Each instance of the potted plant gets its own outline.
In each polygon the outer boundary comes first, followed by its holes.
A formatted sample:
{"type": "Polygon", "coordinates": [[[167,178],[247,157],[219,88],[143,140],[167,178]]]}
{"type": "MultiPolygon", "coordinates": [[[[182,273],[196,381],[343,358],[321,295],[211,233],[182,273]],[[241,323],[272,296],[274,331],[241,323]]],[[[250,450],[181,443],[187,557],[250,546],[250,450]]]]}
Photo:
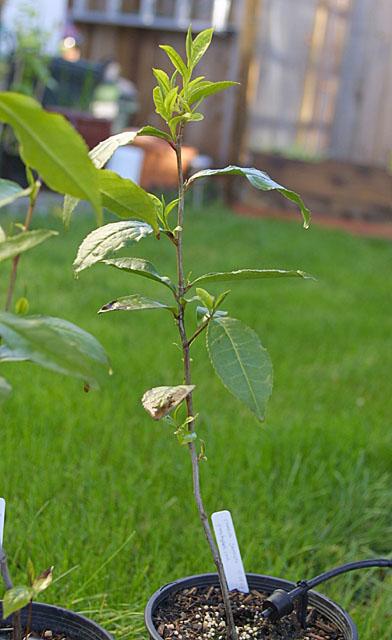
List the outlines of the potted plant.
{"type": "MultiPolygon", "coordinates": [[[[110,209],[109,190],[102,196],[96,164],[109,157],[119,145],[130,140],[134,134],[125,134],[103,141],[90,157],[83,139],[62,116],[45,112],[37,102],[29,97],[14,92],[1,92],[0,97],[0,121],[10,126],[20,147],[20,156],[24,165],[28,185],[25,189],[11,180],[0,179],[0,208],[10,204],[21,198],[28,198],[24,224],[11,223],[0,227],[0,269],[3,273],[5,308],[0,314],[0,365],[2,374],[8,362],[30,362],[55,372],[75,377],[81,381],[85,391],[98,386],[110,371],[110,363],[102,346],[91,334],[65,319],[29,313],[29,299],[25,296],[17,296],[19,270],[23,253],[56,236],[58,232],[48,229],[32,229],[38,196],[43,182],[51,189],[67,196],[70,204],[77,196],[89,200],[96,212],[98,222],[102,217],[102,199],[110,209]]],[[[55,606],[31,602],[51,582],[51,569],[36,578],[30,566],[28,586],[14,586],[3,547],[4,500],[0,498],[0,571],[5,587],[4,601],[0,605],[0,635],[18,640],[33,634],[77,640],[110,640],[111,636],[96,624],[75,613],[55,606]]],[[[8,381],[0,374],[0,400],[5,400],[12,390],[8,381]]]]}
{"type": "MultiPolygon", "coordinates": [[[[157,386],[145,392],[141,403],[154,420],[164,420],[170,425],[180,445],[188,449],[192,467],[193,492],[202,528],[210,548],[217,572],[178,580],[158,590],[147,604],[145,619],[149,636],[157,640],[170,637],[186,640],[197,638],[228,640],[256,638],[292,640],[305,637],[356,640],[357,631],[350,617],[336,604],[310,589],[324,580],[356,567],[343,567],[296,586],[287,581],[262,575],[249,574],[242,593],[229,588],[225,569],[204,504],[200,484],[200,466],[205,459],[205,444],[198,434],[191,352],[195,341],[205,336],[212,365],[225,386],[253,412],[259,420],[263,420],[267,402],[272,390],[272,365],[268,354],[254,331],[224,311],[224,302],[230,291],[224,290],[217,296],[206,289],[210,283],[272,278],[310,278],[302,271],[250,268],[192,276],[187,273],[184,263],[184,244],[186,240],[185,195],[196,181],[209,176],[239,175],[245,177],[252,186],[263,191],[275,190],[300,208],[305,229],[309,226],[310,213],[298,194],[277,183],[261,170],[235,166],[201,171],[185,179],[183,171],[182,148],[185,127],[204,118],[198,109],[204,99],[235,84],[229,81],[210,82],[202,76],[194,77],[195,68],[211,43],[212,29],[205,30],[193,40],[190,28],[186,40],[186,61],[171,46],[161,46],[175,68],[171,77],[161,69],[152,70],[157,81],[153,94],[156,110],[166,125],[163,130],[147,125],[137,134],[154,136],[167,142],[176,154],[178,177],[178,195],[169,203],[142,190],[130,181],[121,179],[110,171],[102,170],[101,181],[115,190],[117,211],[133,219],[124,222],[110,223],[89,234],[80,245],[74,264],[76,274],[99,262],[130,274],[155,281],[168,296],[158,300],[132,294],[108,302],[98,311],[103,314],[119,311],[161,310],[174,322],[178,333],[183,368],[182,377],[171,386],[157,386]],[[177,273],[175,283],[146,259],[112,256],[120,249],[150,235],[167,240],[172,244],[177,273]],[[190,313],[196,313],[198,319],[196,327],[191,329],[190,313]]],[[[68,220],[75,203],[66,201],[64,211],[68,220]]]]}

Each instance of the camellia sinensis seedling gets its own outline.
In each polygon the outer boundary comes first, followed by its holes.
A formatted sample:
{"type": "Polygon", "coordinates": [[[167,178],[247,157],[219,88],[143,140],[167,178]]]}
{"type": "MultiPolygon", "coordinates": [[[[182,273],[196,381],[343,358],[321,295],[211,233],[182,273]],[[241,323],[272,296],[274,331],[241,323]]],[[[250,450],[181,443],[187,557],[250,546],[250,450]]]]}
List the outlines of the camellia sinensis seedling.
{"type": "MultiPolygon", "coordinates": [[[[193,39],[190,28],[186,40],[186,61],[171,46],[161,46],[175,69],[171,76],[161,69],[152,69],[158,85],[152,90],[156,111],[165,123],[162,130],[149,125],[139,131],[138,135],[154,136],[166,141],[176,153],[178,176],[178,193],[176,198],[168,203],[144,191],[129,180],[119,178],[109,171],[103,171],[106,184],[117,182],[117,205],[127,211],[129,220],[105,225],[89,234],[81,244],[74,265],[76,274],[97,263],[103,263],[114,268],[155,281],[168,295],[160,300],[152,299],[133,293],[109,302],[100,309],[101,313],[118,311],[161,310],[174,322],[178,330],[183,366],[182,382],[174,381],[172,386],[159,386],[145,392],[142,401],[145,408],[155,420],[165,419],[171,424],[180,443],[188,448],[192,464],[193,491],[199,515],[219,576],[226,614],[228,639],[235,640],[236,634],[224,572],[200,490],[199,463],[206,458],[204,441],[199,438],[196,427],[197,417],[194,405],[195,386],[193,382],[191,352],[193,344],[204,334],[210,359],[217,374],[228,389],[248,406],[259,420],[263,420],[267,401],[272,391],[272,367],[270,358],[255,332],[237,319],[230,317],[222,307],[229,292],[225,289],[217,296],[207,289],[210,283],[238,282],[249,279],[260,280],[268,278],[309,278],[303,271],[254,268],[240,269],[235,266],[228,272],[207,273],[193,277],[187,274],[184,263],[185,195],[198,180],[211,176],[237,175],[245,177],[255,188],[264,191],[275,190],[299,206],[306,229],[309,224],[310,214],[299,195],[277,183],[265,173],[254,168],[244,168],[236,166],[199,171],[186,180],[183,172],[182,149],[185,126],[203,119],[200,108],[205,98],[237,84],[229,81],[213,82],[195,74],[195,69],[210,45],[213,29],[205,30],[193,39]],[[153,235],[157,238],[164,236],[172,244],[178,277],[173,281],[147,260],[133,257],[113,257],[115,251],[153,235]],[[190,331],[190,317],[196,313],[198,320],[197,329],[190,331]],[[181,409],[185,402],[185,417],[181,409]]],[[[68,219],[74,204],[66,200],[64,211],[68,219]]]]}

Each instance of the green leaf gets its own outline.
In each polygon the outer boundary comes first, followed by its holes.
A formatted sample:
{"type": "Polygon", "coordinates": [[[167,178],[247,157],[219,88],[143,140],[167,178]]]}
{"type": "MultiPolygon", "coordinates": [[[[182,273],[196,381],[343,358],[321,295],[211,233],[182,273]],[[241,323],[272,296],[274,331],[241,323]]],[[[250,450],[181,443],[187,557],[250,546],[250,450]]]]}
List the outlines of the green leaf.
{"type": "Polygon", "coordinates": [[[175,308],[169,305],[145,297],[138,294],[134,294],[132,295],[123,297],[105,304],[97,313],[103,313],[111,311],[136,311],[149,309],[156,310],[166,309],[174,313],[175,308]]]}
{"type": "Polygon", "coordinates": [[[298,277],[306,279],[315,279],[307,273],[297,270],[264,269],[242,269],[228,272],[222,272],[208,273],[200,276],[190,283],[189,288],[196,284],[209,281],[210,282],[228,281],[243,280],[258,279],[275,278],[298,277]]]}
{"type": "Polygon", "coordinates": [[[0,243],[4,242],[6,239],[6,235],[2,227],[0,225],[0,243]]]}
{"type": "Polygon", "coordinates": [[[105,170],[99,171],[99,186],[102,197],[102,202],[105,207],[120,217],[125,218],[134,218],[145,221],[152,226],[154,230],[158,233],[159,229],[156,208],[156,200],[141,187],[129,179],[123,178],[113,171],[105,170]]]}
{"type": "Polygon", "coordinates": [[[231,87],[240,84],[233,81],[225,81],[215,82],[205,81],[197,85],[190,93],[188,97],[190,104],[193,104],[207,97],[215,94],[225,90],[231,87]]]}
{"type": "MultiPolygon", "coordinates": [[[[210,310],[206,307],[201,306],[197,306],[196,309],[196,314],[197,320],[205,321],[206,319],[210,317],[210,310]]],[[[229,314],[227,311],[220,310],[216,310],[215,312],[214,310],[214,318],[225,317],[229,314]]]]}
{"type": "Polygon", "coordinates": [[[138,136],[151,136],[159,138],[164,140],[172,144],[172,140],[169,134],[155,127],[148,125],[139,130],[137,133],[138,136]]]}
{"type": "Polygon", "coordinates": [[[0,120],[11,126],[21,146],[21,156],[25,164],[37,171],[40,176],[50,188],[61,193],[89,200],[97,213],[98,219],[102,219],[101,203],[97,183],[96,171],[88,155],[88,149],[83,139],[63,116],[44,111],[38,102],[29,97],[11,92],[0,92],[0,120]]]}
{"type": "Polygon", "coordinates": [[[142,404],[145,409],[153,419],[158,420],[162,419],[183,402],[192,392],[195,388],[195,385],[181,385],[177,386],[166,386],[156,387],[145,392],[142,398],[142,404]]]}
{"type": "Polygon", "coordinates": [[[127,272],[142,276],[160,283],[164,285],[173,291],[175,288],[173,284],[168,277],[160,275],[153,264],[143,259],[123,257],[125,258],[119,258],[103,260],[102,262],[108,265],[127,272]]]}
{"type": "Polygon", "coordinates": [[[177,99],[178,89],[178,87],[176,86],[168,92],[167,96],[165,97],[164,104],[165,113],[167,114],[168,119],[170,119],[175,111],[177,99]]]}
{"type": "Polygon", "coordinates": [[[35,230],[31,231],[23,232],[15,236],[11,237],[0,243],[0,262],[16,256],[39,245],[51,237],[58,235],[58,232],[50,230],[35,230]]]}
{"type": "Polygon", "coordinates": [[[161,90],[159,86],[158,86],[153,89],[153,99],[156,110],[156,113],[166,120],[167,116],[164,104],[164,98],[163,98],[161,90]]]}
{"type": "Polygon", "coordinates": [[[0,335],[2,339],[2,344],[0,348],[0,361],[29,361],[40,365],[45,368],[67,375],[79,378],[95,387],[105,371],[110,371],[108,358],[102,346],[93,336],[75,325],[65,320],[53,317],[39,316],[18,316],[5,312],[0,312],[0,335]]]}
{"type": "Polygon", "coordinates": [[[73,267],[76,274],[98,262],[106,258],[110,253],[118,251],[127,244],[132,244],[153,233],[152,227],[146,223],[130,220],[113,223],[110,223],[92,231],[82,242],[79,248],[73,267]]]}
{"type": "Polygon", "coordinates": [[[188,69],[190,69],[192,65],[192,47],[193,43],[192,38],[192,27],[190,24],[187,31],[186,40],[186,52],[188,64],[188,69]]]}
{"type": "MultiPolygon", "coordinates": [[[[113,135],[101,142],[95,147],[88,154],[96,168],[101,169],[107,163],[114,153],[119,147],[132,143],[135,138],[138,134],[138,132],[125,132],[113,135]]],[[[69,226],[73,212],[79,202],[79,199],[68,195],[66,195],[64,199],[63,208],[63,221],[65,226],[69,226]]]]}
{"type": "Polygon", "coordinates": [[[35,596],[48,588],[52,582],[53,578],[53,571],[54,567],[52,566],[40,574],[33,582],[32,586],[35,596]]]}
{"type": "Polygon", "coordinates": [[[11,386],[6,379],[0,376],[0,402],[4,401],[11,393],[12,392],[12,388],[11,386]]]}
{"type": "Polygon", "coordinates": [[[209,310],[210,311],[213,309],[215,300],[213,296],[208,292],[205,290],[201,288],[196,288],[196,291],[197,295],[201,301],[209,310]]]}
{"type": "Polygon", "coordinates": [[[181,57],[174,48],[168,45],[159,45],[160,47],[167,55],[175,68],[181,75],[184,79],[188,79],[189,73],[187,67],[181,57]]]}
{"type": "Polygon", "coordinates": [[[217,175],[239,175],[247,178],[251,185],[260,190],[265,191],[276,190],[286,198],[298,205],[302,214],[304,222],[304,227],[308,229],[310,222],[310,212],[298,194],[293,191],[287,189],[269,177],[266,173],[254,168],[245,168],[231,165],[221,169],[208,169],[200,171],[191,176],[187,182],[187,187],[197,179],[217,175]]]}
{"type": "Polygon", "coordinates": [[[5,179],[0,178],[0,208],[5,206],[13,202],[19,198],[27,196],[31,193],[32,189],[31,187],[24,189],[18,184],[12,181],[5,179]]]}
{"type": "Polygon", "coordinates": [[[167,95],[171,88],[170,80],[166,72],[160,69],[154,68],[152,70],[155,77],[161,90],[161,93],[163,97],[167,95]]]}
{"type": "Polygon", "coordinates": [[[32,588],[25,586],[18,586],[13,588],[6,591],[4,595],[3,602],[3,617],[4,619],[8,618],[11,614],[21,609],[27,605],[33,597],[33,592],[32,588]]]}
{"type": "Polygon", "coordinates": [[[236,319],[226,317],[216,319],[209,323],[207,335],[207,347],[213,367],[225,386],[238,398],[257,416],[259,420],[263,420],[267,403],[272,391],[272,365],[267,351],[263,348],[257,335],[254,331],[236,319]]]}
{"type": "Polygon", "coordinates": [[[204,55],[209,47],[211,42],[214,29],[210,28],[203,31],[197,35],[192,44],[191,65],[193,69],[198,63],[204,55]]]}

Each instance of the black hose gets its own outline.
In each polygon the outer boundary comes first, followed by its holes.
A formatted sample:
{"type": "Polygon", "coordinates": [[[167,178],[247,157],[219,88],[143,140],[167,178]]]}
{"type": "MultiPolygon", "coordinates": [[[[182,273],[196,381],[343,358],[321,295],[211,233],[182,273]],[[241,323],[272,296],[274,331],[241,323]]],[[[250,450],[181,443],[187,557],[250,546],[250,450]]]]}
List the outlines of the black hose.
{"type": "Polygon", "coordinates": [[[298,582],[296,587],[289,592],[279,589],[275,591],[265,600],[264,605],[263,617],[275,621],[286,615],[294,610],[294,599],[301,598],[299,617],[302,626],[305,626],[304,618],[306,609],[307,592],[311,589],[324,582],[345,573],[359,569],[375,567],[392,567],[392,559],[380,559],[371,559],[348,563],[342,565],[318,575],[312,579],[298,582]]]}

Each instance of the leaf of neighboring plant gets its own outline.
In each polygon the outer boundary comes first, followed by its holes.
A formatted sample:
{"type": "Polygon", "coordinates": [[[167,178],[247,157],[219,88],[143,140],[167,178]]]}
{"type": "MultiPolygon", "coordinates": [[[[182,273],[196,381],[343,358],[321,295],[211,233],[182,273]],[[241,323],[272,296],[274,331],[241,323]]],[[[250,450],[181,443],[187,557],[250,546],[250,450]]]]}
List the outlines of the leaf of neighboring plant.
{"type": "Polygon", "coordinates": [[[114,300],[104,305],[97,313],[103,313],[113,311],[136,311],[148,309],[157,310],[166,309],[174,313],[175,308],[171,306],[142,296],[138,294],[133,294],[133,295],[122,297],[116,300],[114,300]]]}
{"type": "Polygon", "coordinates": [[[15,612],[23,608],[29,603],[33,596],[33,592],[32,588],[25,586],[18,586],[13,588],[6,591],[4,595],[3,602],[3,618],[5,619],[15,612]]]}
{"type": "Polygon", "coordinates": [[[0,225],[0,243],[4,242],[6,239],[6,235],[2,227],[0,225]]]}
{"type": "Polygon", "coordinates": [[[190,283],[190,287],[202,282],[234,281],[235,280],[263,279],[274,278],[297,277],[305,279],[313,279],[313,277],[306,273],[298,270],[263,269],[243,269],[227,272],[208,273],[200,276],[190,283]]]}
{"type": "Polygon", "coordinates": [[[221,175],[239,175],[247,178],[251,185],[260,190],[265,191],[276,190],[286,198],[298,205],[302,214],[304,222],[304,227],[308,229],[310,222],[310,212],[299,195],[293,191],[287,189],[269,177],[266,173],[254,168],[245,168],[231,165],[221,169],[207,169],[196,173],[189,178],[187,185],[191,184],[197,179],[210,176],[221,175]]]}
{"type": "Polygon", "coordinates": [[[20,153],[25,164],[37,171],[40,176],[50,188],[61,193],[71,195],[75,197],[89,200],[95,209],[98,219],[102,219],[101,201],[98,189],[96,171],[88,155],[88,149],[83,139],[63,116],[44,111],[38,102],[27,96],[11,92],[0,92],[0,120],[11,126],[20,144],[20,153]]]}
{"type": "Polygon", "coordinates": [[[195,389],[195,385],[180,385],[178,386],[164,386],[153,388],[145,392],[142,398],[142,403],[144,408],[154,420],[160,420],[166,416],[175,408],[184,401],[189,394],[195,389]]]}
{"type": "Polygon", "coordinates": [[[31,187],[24,189],[18,184],[12,181],[5,179],[0,178],[0,208],[9,204],[22,197],[27,196],[31,193],[32,189],[31,187]]]}
{"type": "Polygon", "coordinates": [[[209,323],[207,335],[207,347],[213,367],[225,386],[238,398],[247,405],[259,420],[263,420],[267,403],[272,391],[272,364],[267,351],[263,348],[257,335],[254,331],[236,319],[226,317],[216,319],[209,323]]]}
{"type": "Polygon", "coordinates": [[[240,84],[233,81],[226,81],[214,82],[206,81],[199,84],[191,93],[189,99],[189,103],[193,104],[205,98],[225,90],[231,87],[240,84]]]}
{"type": "Polygon", "coordinates": [[[11,237],[0,243],[0,262],[16,256],[39,245],[51,237],[58,235],[58,232],[50,230],[34,230],[21,233],[15,236],[11,237]]]}
{"type": "Polygon", "coordinates": [[[148,235],[153,233],[152,227],[145,223],[131,220],[112,223],[110,223],[96,229],[86,236],[79,247],[77,255],[73,265],[74,270],[76,274],[98,262],[102,261],[110,253],[118,251],[127,244],[137,242],[148,235]]]}
{"type": "Polygon", "coordinates": [[[143,259],[123,257],[125,258],[119,258],[103,260],[102,262],[108,265],[116,268],[122,270],[156,281],[164,285],[173,291],[175,288],[168,277],[160,275],[153,264],[143,259]]]}
{"type": "Polygon", "coordinates": [[[12,391],[12,387],[11,386],[5,378],[1,377],[0,378],[0,403],[4,400],[10,395],[12,391]]]}
{"type": "Polygon", "coordinates": [[[101,170],[99,173],[99,186],[102,197],[102,205],[120,217],[127,218],[134,218],[142,220],[150,224],[157,233],[159,230],[155,200],[141,187],[129,179],[123,178],[114,172],[107,170],[101,170]]]}
{"type": "Polygon", "coordinates": [[[30,361],[40,365],[45,368],[81,379],[96,388],[105,371],[110,371],[109,360],[102,346],[93,336],[75,325],[65,320],[53,317],[41,316],[18,316],[5,312],[0,312],[0,335],[3,343],[0,348],[0,360],[21,360],[30,361]]]}
{"type": "Polygon", "coordinates": [[[171,143],[173,141],[172,140],[169,134],[155,127],[148,125],[140,129],[137,133],[138,136],[151,136],[159,138],[171,143]]]}
{"type": "Polygon", "coordinates": [[[38,594],[38,593],[42,592],[48,588],[52,582],[53,578],[53,571],[54,567],[52,566],[40,574],[33,582],[32,587],[34,591],[34,595],[38,594]]]}
{"type": "MultiPolygon", "coordinates": [[[[95,147],[88,154],[96,168],[101,169],[107,163],[114,153],[119,147],[132,143],[138,133],[136,132],[125,132],[113,135],[101,142],[95,147]]],[[[79,202],[79,199],[68,195],[66,195],[64,199],[63,208],[63,223],[68,227],[74,210],[79,202]]]]}
{"type": "Polygon", "coordinates": [[[166,53],[176,70],[180,73],[183,78],[187,79],[189,74],[187,67],[181,57],[174,48],[168,45],[159,45],[162,50],[166,53]]]}
{"type": "Polygon", "coordinates": [[[27,573],[29,584],[31,587],[35,579],[35,570],[34,565],[31,559],[32,558],[28,558],[27,565],[27,573]]]}
{"type": "Polygon", "coordinates": [[[210,28],[203,31],[197,35],[192,44],[191,51],[191,65],[193,69],[198,63],[204,55],[210,45],[212,38],[214,29],[210,28]]]}

